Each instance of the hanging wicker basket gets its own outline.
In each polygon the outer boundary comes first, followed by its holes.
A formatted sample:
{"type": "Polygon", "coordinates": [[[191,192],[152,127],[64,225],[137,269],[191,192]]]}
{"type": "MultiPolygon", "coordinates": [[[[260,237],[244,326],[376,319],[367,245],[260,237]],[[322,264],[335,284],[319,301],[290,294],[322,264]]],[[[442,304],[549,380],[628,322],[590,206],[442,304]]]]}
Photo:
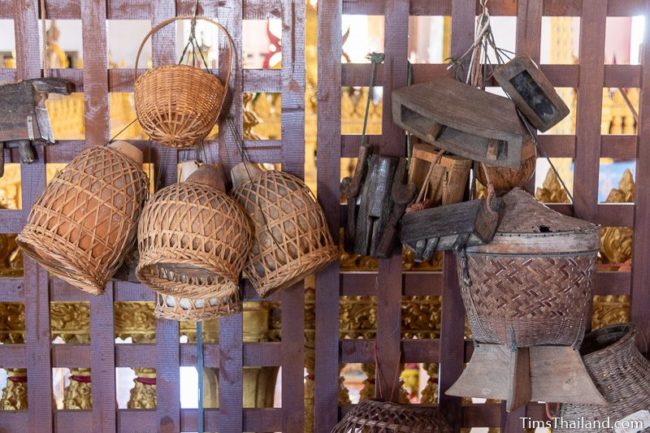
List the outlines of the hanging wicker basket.
{"type": "MultiPolygon", "coordinates": [[[[632,325],[613,325],[590,333],[585,338],[581,351],[586,366],[596,385],[603,394],[608,403],[606,406],[582,405],[567,404],[562,406],[559,419],[566,423],[553,431],[559,433],[610,433],[612,429],[590,427],[586,428],[580,427],[581,420],[604,423],[609,420],[612,425],[617,421],[627,417],[638,420],[642,418],[638,411],[650,410],[650,362],[640,353],[635,344],[636,333],[632,325]],[[565,428],[567,426],[575,428],[565,428]]],[[[646,417],[646,423],[640,433],[650,433],[650,422],[646,417]]]]}
{"type": "Polygon", "coordinates": [[[503,197],[506,209],[492,243],[467,248],[459,257],[458,268],[463,299],[475,342],[507,345],[511,347],[525,347],[545,345],[560,345],[577,347],[582,339],[588,307],[592,299],[592,289],[599,243],[598,227],[585,221],[561,215],[536,201],[531,195],[520,189],[514,189],[503,197]]]}
{"type": "Polygon", "coordinates": [[[223,180],[219,183],[222,173],[217,167],[204,165],[182,182],[167,187],[157,192],[144,207],[138,228],[139,262],[136,271],[137,278],[146,285],[163,294],[189,298],[228,296],[238,293],[239,277],[252,244],[252,228],[247,216],[239,204],[224,192],[223,180]]]}
{"type": "Polygon", "coordinates": [[[212,23],[225,33],[229,44],[228,68],[223,81],[211,73],[195,67],[181,64],[161,66],[150,70],[138,77],[138,66],[141,53],[146,42],[155,33],[172,22],[180,20],[192,20],[191,16],[169,18],[151,29],[142,42],[137,53],[135,65],[135,106],[139,123],[151,139],[169,147],[182,149],[192,147],[207,136],[216,123],[225,101],[234,57],[234,43],[231,36],[223,25],[206,17],[196,17],[196,19],[212,23]]]}
{"type": "Polygon", "coordinates": [[[260,296],[266,296],[277,290],[291,286],[311,274],[317,272],[336,259],[338,250],[332,239],[323,211],[308,187],[298,178],[289,174],[277,171],[264,171],[254,164],[242,163],[233,168],[231,175],[235,186],[233,194],[244,207],[253,222],[255,229],[255,240],[244,272],[260,296]]]}
{"type": "Polygon", "coordinates": [[[451,433],[452,431],[445,419],[441,416],[435,408],[427,407],[421,407],[371,400],[363,400],[347,413],[339,423],[333,428],[331,433],[355,433],[359,432],[368,433],[451,433]]]}
{"type": "Polygon", "coordinates": [[[192,298],[179,297],[157,293],[156,298],[156,305],[154,313],[156,318],[166,319],[179,321],[190,320],[206,320],[218,318],[241,312],[242,308],[242,304],[239,291],[227,295],[221,295],[192,298]]]}
{"type": "Polygon", "coordinates": [[[147,177],[142,168],[142,153],[135,147],[125,142],[118,142],[108,146],[95,146],[84,151],[56,175],[33,206],[25,226],[16,241],[24,252],[43,266],[52,274],[81,289],[93,294],[101,294],[105,286],[122,262],[127,251],[135,239],[137,221],[148,191],[147,177]]]}
{"type": "Polygon", "coordinates": [[[490,182],[499,195],[504,194],[515,188],[524,188],[533,176],[536,168],[537,152],[535,144],[530,138],[531,137],[526,135],[522,149],[522,159],[521,166],[517,168],[492,166],[482,163],[480,168],[477,172],[478,180],[486,187],[490,182]]]}

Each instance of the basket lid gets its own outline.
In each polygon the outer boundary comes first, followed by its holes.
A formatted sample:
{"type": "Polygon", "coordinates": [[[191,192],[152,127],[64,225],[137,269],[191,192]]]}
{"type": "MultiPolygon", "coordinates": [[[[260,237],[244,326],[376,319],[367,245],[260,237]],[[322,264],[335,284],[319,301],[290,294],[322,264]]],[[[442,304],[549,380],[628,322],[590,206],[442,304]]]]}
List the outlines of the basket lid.
{"type": "Polygon", "coordinates": [[[540,253],[568,253],[597,251],[599,246],[598,226],[587,221],[564,215],[551,209],[539,202],[530,194],[519,188],[515,188],[502,197],[505,205],[503,215],[492,243],[466,249],[470,252],[498,253],[503,254],[540,253]]]}

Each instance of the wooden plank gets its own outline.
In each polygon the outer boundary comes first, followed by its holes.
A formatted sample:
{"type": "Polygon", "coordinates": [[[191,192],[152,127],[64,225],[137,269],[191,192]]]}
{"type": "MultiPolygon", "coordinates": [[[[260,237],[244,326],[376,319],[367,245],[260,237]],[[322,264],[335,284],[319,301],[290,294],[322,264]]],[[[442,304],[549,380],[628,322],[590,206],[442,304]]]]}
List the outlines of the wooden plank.
{"type": "MultiPolygon", "coordinates": [[[[640,342],[647,341],[650,336],[650,294],[648,290],[650,283],[650,267],[646,265],[650,262],[650,251],[647,244],[650,239],[650,228],[648,223],[650,219],[650,84],[650,32],[646,32],[643,46],[642,59],[643,63],[642,86],[640,101],[640,114],[638,132],[639,137],[638,156],[636,167],[636,180],[634,224],[634,243],[633,258],[631,312],[632,320],[638,328],[640,342]]],[[[650,17],[650,2],[645,1],[645,15],[650,17]]],[[[647,347],[644,342],[640,347],[647,347]]]]}
{"type": "Polygon", "coordinates": [[[600,150],[600,124],[602,108],[602,91],[604,79],[604,60],[605,28],[607,9],[607,0],[595,0],[582,10],[580,40],[580,85],[578,89],[576,127],[576,150],[574,178],[574,210],[577,217],[591,221],[595,221],[598,214],[597,200],[600,150]]]}
{"type": "Polygon", "coordinates": [[[23,344],[4,344],[0,346],[0,368],[14,368],[26,366],[26,346],[23,344]]]}
{"type": "Polygon", "coordinates": [[[18,277],[12,278],[4,278],[0,279],[0,302],[24,302],[24,293],[23,278],[18,277]]]}
{"type": "MultiPolygon", "coordinates": [[[[456,271],[455,259],[452,253],[446,252],[444,256],[443,275],[443,293],[440,346],[439,393],[439,405],[454,430],[459,429],[462,421],[462,403],[460,398],[446,396],[444,392],[455,382],[462,372],[464,355],[464,320],[465,314],[460,294],[456,271]]],[[[452,3],[452,14],[451,53],[452,57],[458,57],[471,45],[474,35],[474,13],[475,3],[471,0],[462,0],[452,3]]]]}
{"type": "Polygon", "coordinates": [[[25,432],[25,427],[28,423],[28,412],[24,411],[5,411],[0,418],[0,432],[12,433],[15,432],[25,432]]]}
{"type": "MultiPolygon", "coordinates": [[[[440,353],[439,350],[439,340],[418,340],[410,339],[408,340],[401,340],[399,345],[403,352],[403,362],[413,363],[426,362],[424,363],[438,362],[440,353]]],[[[340,341],[341,363],[371,363],[375,362],[375,340],[353,339],[345,339],[340,341]]]]}
{"type": "MultiPolygon", "coordinates": [[[[339,215],[339,191],[341,144],[340,139],[341,129],[341,63],[342,43],[341,22],[342,6],[341,2],[322,2],[318,8],[318,83],[317,96],[318,100],[317,173],[317,188],[319,201],[323,207],[330,230],[336,242],[341,221],[339,215]]],[[[338,388],[339,368],[338,325],[340,284],[339,279],[339,263],[333,263],[316,277],[316,298],[315,313],[316,319],[315,346],[314,433],[329,433],[338,420],[338,388]]]]}

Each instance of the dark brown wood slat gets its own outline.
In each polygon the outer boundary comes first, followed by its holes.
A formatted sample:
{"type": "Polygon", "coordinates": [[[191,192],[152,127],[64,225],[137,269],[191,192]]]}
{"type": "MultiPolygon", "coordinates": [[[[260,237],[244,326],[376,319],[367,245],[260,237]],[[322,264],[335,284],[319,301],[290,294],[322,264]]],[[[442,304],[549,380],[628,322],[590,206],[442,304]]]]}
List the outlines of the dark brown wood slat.
{"type": "Polygon", "coordinates": [[[11,82],[16,81],[17,71],[14,69],[8,69],[0,68],[0,82],[11,82]]]}
{"type": "Polygon", "coordinates": [[[123,433],[132,433],[155,432],[163,432],[158,424],[154,410],[117,410],[117,416],[118,432],[123,433]]]}
{"type": "Polygon", "coordinates": [[[121,281],[114,281],[115,287],[115,302],[144,301],[155,302],[156,299],[155,294],[152,290],[141,284],[137,283],[121,281]]]}
{"type": "Polygon", "coordinates": [[[27,365],[26,360],[26,348],[24,344],[4,344],[0,346],[0,368],[11,368],[24,367],[27,365]]]}
{"type": "Polygon", "coordinates": [[[596,223],[602,226],[615,226],[634,227],[634,210],[635,208],[633,204],[599,204],[597,207],[597,217],[595,223],[596,223]]]}
{"type": "MultiPolygon", "coordinates": [[[[340,62],[342,50],[341,18],[342,8],[341,2],[322,2],[318,8],[318,86],[317,93],[318,103],[317,112],[318,116],[317,187],[319,201],[323,207],[330,230],[336,242],[340,225],[339,210],[339,189],[341,144],[340,140],[341,126],[341,66],[340,62]]],[[[338,420],[339,334],[338,324],[340,284],[339,279],[339,263],[334,263],[316,276],[315,311],[316,319],[315,344],[314,432],[319,433],[329,433],[338,420]]]]}
{"type": "MultiPolygon", "coordinates": [[[[93,349],[91,345],[59,344],[53,344],[51,347],[51,359],[53,368],[87,368],[92,366],[91,353],[93,349]]],[[[112,389],[115,386],[113,382],[112,389]]]]}
{"type": "Polygon", "coordinates": [[[25,427],[28,423],[28,411],[5,411],[0,418],[0,432],[6,433],[21,432],[25,431],[25,427]]]}
{"type": "Polygon", "coordinates": [[[258,19],[256,20],[275,19],[282,19],[282,0],[245,0],[243,3],[243,19],[247,20],[258,19]]]}
{"type": "Polygon", "coordinates": [[[54,412],[54,424],[56,432],[88,432],[93,431],[93,422],[92,411],[88,410],[62,410],[54,412]]]}
{"type": "MultiPolygon", "coordinates": [[[[244,92],[271,92],[276,93],[282,91],[282,70],[272,69],[244,69],[243,72],[244,92]]],[[[284,56],[283,58],[283,65],[286,65],[284,56]]]]}
{"type": "MultiPolygon", "coordinates": [[[[443,277],[440,350],[439,391],[439,404],[441,409],[446,415],[453,429],[458,431],[462,420],[462,403],[460,398],[445,396],[445,392],[456,380],[462,372],[464,355],[464,320],[465,314],[460,292],[455,266],[455,259],[452,253],[445,251],[443,267],[443,277]]],[[[458,58],[472,43],[474,36],[474,14],[475,2],[471,0],[460,0],[452,3],[452,12],[451,55],[458,58]]]]}
{"type": "Polygon", "coordinates": [[[597,201],[600,149],[600,128],[602,108],[602,92],[604,77],[604,60],[605,28],[607,9],[607,0],[596,0],[591,2],[589,8],[583,8],[581,20],[580,45],[580,86],[578,90],[576,128],[576,150],[574,180],[574,210],[577,217],[594,222],[598,214],[597,201]]]}
{"type": "MultiPolygon", "coordinates": [[[[439,340],[400,340],[399,346],[403,352],[403,357],[402,362],[414,363],[415,362],[423,362],[430,363],[439,361],[439,340]]],[[[340,341],[341,363],[375,363],[375,340],[351,339],[345,339],[340,341]]]]}
{"type": "MultiPolygon", "coordinates": [[[[399,374],[402,355],[400,341],[402,287],[401,264],[401,255],[395,254],[392,258],[380,260],[378,275],[375,282],[377,298],[376,371],[376,379],[375,396],[390,401],[397,401],[399,396],[399,374]]],[[[392,121],[392,90],[407,85],[408,32],[409,22],[409,0],[385,0],[384,24],[385,32],[384,51],[385,55],[383,73],[383,107],[382,130],[383,142],[380,147],[381,154],[389,156],[400,157],[405,155],[405,133],[392,121]]]]}
{"type": "Polygon", "coordinates": [[[0,279],[0,302],[24,302],[24,291],[23,278],[17,277],[15,278],[4,278],[0,279]]]}
{"type": "MultiPolygon", "coordinates": [[[[180,406],[179,371],[180,359],[179,336],[179,327],[178,322],[158,319],[156,323],[156,340],[155,363],[157,378],[157,387],[156,429],[162,432],[169,432],[180,431],[180,406]]],[[[154,66],[169,64],[175,63],[175,31],[176,25],[172,24],[167,26],[153,36],[152,41],[152,56],[154,66]]],[[[159,173],[162,186],[171,184],[176,181],[176,164],[178,160],[176,150],[158,146],[154,146],[151,151],[159,173]]],[[[151,1],[152,21],[152,26],[168,18],[176,15],[175,4],[174,0],[151,1]]]]}
{"type": "Polygon", "coordinates": [[[632,275],[627,272],[597,272],[595,279],[594,295],[628,295],[631,293],[632,275]]]}
{"type": "MultiPolygon", "coordinates": [[[[638,157],[636,168],[636,202],[634,218],[635,223],[632,280],[632,305],[631,312],[632,320],[638,328],[640,336],[639,341],[649,341],[650,335],[650,293],[648,289],[650,285],[650,250],[646,244],[650,238],[650,228],[648,222],[650,218],[650,83],[650,32],[646,32],[643,46],[642,59],[643,63],[642,88],[640,99],[640,114],[638,132],[639,136],[638,157]]],[[[646,0],[644,11],[646,17],[650,16],[650,2],[646,0]]]]}

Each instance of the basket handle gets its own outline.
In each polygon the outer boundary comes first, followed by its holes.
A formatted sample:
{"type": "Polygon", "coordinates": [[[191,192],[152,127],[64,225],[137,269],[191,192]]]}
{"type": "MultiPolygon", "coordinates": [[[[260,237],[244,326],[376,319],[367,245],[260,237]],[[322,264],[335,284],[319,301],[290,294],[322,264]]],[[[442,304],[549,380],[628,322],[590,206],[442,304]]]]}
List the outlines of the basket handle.
{"type": "Polygon", "coordinates": [[[235,45],[232,37],[224,25],[216,21],[204,16],[180,16],[167,19],[159,23],[150,30],[145,36],[140,45],[136,57],[134,72],[134,84],[138,77],[138,68],[140,56],[145,44],[150,37],[164,27],[175,21],[184,20],[193,20],[193,19],[206,21],[213,24],[223,31],[226,34],[229,45],[228,58],[230,66],[226,72],[224,84],[225,88],[224,97],[221,104],[218,117],[221,113],[222,108],[228,92],[230,78],[233,67],[235,49],[235,45]]]}

